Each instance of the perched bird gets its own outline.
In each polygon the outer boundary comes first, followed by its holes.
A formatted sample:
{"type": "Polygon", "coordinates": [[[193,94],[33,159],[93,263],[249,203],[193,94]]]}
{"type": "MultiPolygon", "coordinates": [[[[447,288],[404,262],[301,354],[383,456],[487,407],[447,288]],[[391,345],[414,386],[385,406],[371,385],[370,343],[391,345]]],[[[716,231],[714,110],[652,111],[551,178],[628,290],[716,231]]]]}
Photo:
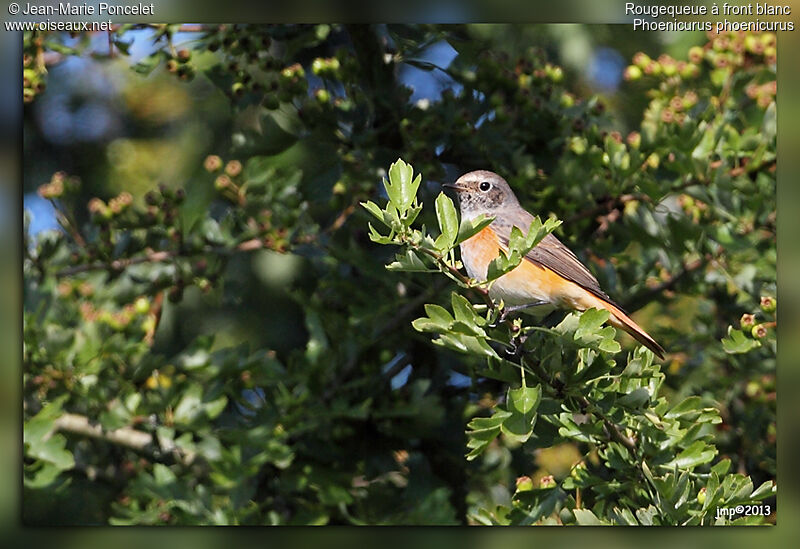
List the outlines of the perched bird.
{"type": "MultiPolygon", "coordinates": [[[[513,309],[533,307],[567,308],[581,311],[591,308],[608,310],[610,324],[625,331],[662,359],[665,350],[620,308],[600,287],[598,281],[573,253],[552,234],[548,235],[531,250],[517,267],[494,281],[489,290],[489,296],[496,300],[500,299],[513,309]]],[[[502,177],[490,171],[478,170],[463,175],[455,183],[443,185],[457,193],[462,219],[471,220],[482,214],[494,217],[493,223],[460,244],[461,259],[470,277],[486,281],[488,265],[499,255],[501,249],[507,251],[512,227],[516,226],[525,233],[529,228],[534,216],[522,207],[508,184],[502,177]]]]}

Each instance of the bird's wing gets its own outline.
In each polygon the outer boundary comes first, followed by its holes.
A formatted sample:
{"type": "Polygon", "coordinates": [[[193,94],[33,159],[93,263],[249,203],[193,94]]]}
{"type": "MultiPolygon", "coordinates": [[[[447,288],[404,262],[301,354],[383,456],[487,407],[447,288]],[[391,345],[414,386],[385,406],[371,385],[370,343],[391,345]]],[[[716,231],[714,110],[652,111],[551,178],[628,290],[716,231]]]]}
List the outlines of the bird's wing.
{"type": "MultiPolygon", "coordinates": [[[[550,233],[526,255],[525,260],[530,261],[538,266],[546,268],[579,285],[598,297],[609,302],[614,303],[605,292],[601,289],[597,280],[586,266],[582,264],[575,254],[555,237],[550,233]]],[[[493,223],[492,227],[497,234],[501,244],[507,249],[512,226],[518,226],[523,232],[527,231],[533,218],[528,212],[520,212],[513,216],[504,216],[511,223],[505,224],[493,223]]]]}

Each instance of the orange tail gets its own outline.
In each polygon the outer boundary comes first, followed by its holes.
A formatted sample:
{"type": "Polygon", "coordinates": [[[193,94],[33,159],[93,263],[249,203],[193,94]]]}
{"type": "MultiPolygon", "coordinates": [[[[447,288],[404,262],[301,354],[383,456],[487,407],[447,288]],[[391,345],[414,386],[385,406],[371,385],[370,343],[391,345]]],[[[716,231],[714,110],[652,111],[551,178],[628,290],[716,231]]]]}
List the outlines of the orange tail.
{"type": "Polygon", "coordinates": [[[609,321],[612,325],[625,331],[635,339],[656,354],[659,358],[663,359],[665,351],[658,343],[637,324],[623,311],[618,307],[611,303],[601,300],[604,306],[611,314],[609,321]]]}

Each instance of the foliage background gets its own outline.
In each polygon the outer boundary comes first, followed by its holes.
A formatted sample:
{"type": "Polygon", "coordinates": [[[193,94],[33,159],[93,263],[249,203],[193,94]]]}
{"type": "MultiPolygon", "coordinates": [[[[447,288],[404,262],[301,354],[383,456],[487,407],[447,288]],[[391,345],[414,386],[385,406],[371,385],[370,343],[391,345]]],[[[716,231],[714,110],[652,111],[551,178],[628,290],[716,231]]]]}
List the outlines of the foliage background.
{"type": "MultiPolygon", "coordinates": [[[[265,252],[235,255],[226,267],[223,287],[206,297],[192,287],[176,306],[165,306],[151,355],[163,357],[164,366],[202,334],[214,334],[213,350],[245,342],[253,349],[269,350],[284,365],[300,352],[306,360],[324,357],[318,369],[301,373],[303,386],[315,379],[310,393],[327,393],[326,384],[337,384],[335,353],[345,351],[349,336],[365,347],[361,328],[339,331],[350,318],[372,327],[389,324],[377,348],[356,363],[360,373],[344,372],[356,380],[386,374],[380,393],[396,418],[400,403],[407,408],[391,423],[390,443],[376,451],[379,471],[389,450],[404,451],[410,436],[449,441],[448,461],[439,465],[425,450],[426,440],[412,442],[409,459],[420,459],[419,470],[410,469],[423,486],[411,497],[412,484],[394,486],[414,503],[390,521],[448,521],[459,514],[442,503],[464,477],[440,484],[449,473],[474,474],[452,464],[463,454],[464,403],[477,400],[464,379],[450,373],[460,359],[444,353],[428,366],[422,358],[430,355],[428,340],[409,329],[420,294],[430,301],[450,293],[442,286],[429,293],[430,278],[420,275],[397,277],[381,270],[390,257],[366,246],[363,213],[355,212],[331,235],[329,248],[344,254],[334,269],[313,249],[287,255],[265,252]],[[414,358],[412,369],[395,360],[399,351],[414,358]],[[407,322],[390,322],[398,308],[410,315],[407,322]],[[356,264],[360,292],[347,286],[356,264]],[[328,271],[346,276],[326,280],[328,271]],[[438,401],[442,391],[450,391],[444,403],[438,401]],[[365,285],[376,293],[363,295],[365,285]]],[[[199,217],[214,203],[213,178],[203,174],[202,161],[208,152],[243,160],[247,174],[248,158],[272,149],[271,139],[247,134],[248,120],[224,96],[199,77],[189,88],[158,69],[144,81],[127,70],[124,60],[101,70],[94,61],[70,68],[66,62],[50,72],[47,91],[27,110],[26,151],[38,160],[27,162],[26,182],[37,223],[48,217],[31,193],[57,169],[80,175],[83,182],[76,204],[98,195],[106,199],[128,189],[137,200],[157,182],[188,189],[180,216],[188,221],[199,217]],[[88,118],[97,123],[77,124],[88,118]]],[[[516,135],[497,131],[495,124],[483,123],[476,136],[458,135],[444,137],[455,150],[447,163],[431,157],[431,143],[443,126],[426,127],[427,114],[411,107],[419,97],[412,96],[405,107],[412,123],[400,143],[377,132],[352,148],[353,159],[334,149],[302,151],[279,161],[278,168],[307,165],[299,185],[309,204],[305,223],[311,232],[333,226],[357,199],[376,196],[380,171],[401,155],[425,173],[429,201],[438,193],[436,184],[471,168],[491,166],[528,192],[524,202],[533,210],[567,219],[618,193],[609,180],[591,181],[598,160],[565,164],[576,172],[556,173],[553,151],[564,151],[564,141],[547,139],[565,128],[583,134],[571,117],[566,125],[559,117],[537,123],[533,139],[543,139],[521,154],[510,144],[530,139],[532,132],[524,125],[516,135]],[[332,157],[346,161],[331,170],[332,157]],[[540,180],[541,187],[524,184],[540,180]]],[[[580,99],[598,92],[605,97],[606,110],[598,113],[590,101],[585,118],[605,130],[626,133],[637,128],[647,86],[630,85],[603,87],[602,80],[585,78],[594,70],[620,73],[635,51],[643,50],[655,57],[666,49],[679,57],[703,36],[681,35],[681,42],[663,45],[655,34],[638,35],[645,43],[607,27],[482,27],[463,29],[471,44],[486,39],[489,52],[509,51],[508,59],[494,58],[491,63],[509,66],[530,43],[543,46],[542,58],[564,66],[563,88],[580,99]],[[596,67],[570,66],[570,59],[594,59],[596,67]],[[608,58],[594,55],[608,46],[608,58]]],[[[697,315],[676,316],[676,311],[703,310],[705,286],[694,280],[641,312],[640,321],[671,347],[678,343],[687,353],[670,356],[668,385],[674,399],[706,390],[710,402],[733,403],[754,380],[759,394],[769,395],[769,382],[747,370],[726,388],[711,382],[730,357],[707,350],[742,313],[756,309],[754,301],[771,277],[753,273],[734,288],[714,294],[716,326],[697,315]]],[[[589,241],[599,257],[620,257],[622,276],[610,268],[597,274],[613,296],[635,295],[682,264],[644,265],[639,255],[627,248],[630,225],[612,225],[599,233],[597,220],[588,215],[569,224],[563,235],[584,258],[589,241]]],[[[72,485],[62,488],[61,499],[26,494],[34,520],[103,521],[112,494],[75,475],[72,485]],[[92,516],[66,514],[64,505],[79,493],[90,500],[80,504],[81,511],[100,513],[92,516]]],[[[718,443],[742,470],[766,480],[774,475],[774,450],[743,451],[743,440],[763,440],[772,418],[742,422],[756,430],[755,434],[720,435],[718,443]]],[[[509,489],[510,476],[521,472],[504,450],[491,470],[497,491],[509,489]]],[[[555,473],[559,463],[545,465],[546,455],[523,457],[525,474],[555,473]]],[[[327,521],[343,495],[335,493],[328,502],[311,505],[313,516],[327,521]]],[[[137,389],[162,390],[157,373],[155,389],[146,385],[152,375],[140,374],[137,389]]],[[[483,75],[479,85],[502,86],[502,76],[483,75]]],[[[745,405],[745,414],[770,408],[761,401],[745,405]]],[[[635,229],[653,225],[646,217],[629,221],[635,229]]],[[[333,54],[324,44],[305,59],[333,54]]],[[[329,402],[322,402],[319,415],[330,414],[329,402]]],[[[568,463],[571,457],[555,455],[555,462],[568,463]]],[[[254,173],[271,164],[252,163],[254,173]]],[[[359,415],[348,403],[342,413],[359,415]]],[[[223,92],[232,89],[221,74],[223,92]]],[[[384,98],[375,93],[376,111],[384,98]]],[[[425,80],[418,76],[417,87],[424,89],[425,80]]],[[[159,369],[151,362],[144,373],[159,369]]],[[[568,108],[559,101],[555,113],[568,108]]],[[[195,59],[201,72],[205,61],[195,59]]]]}

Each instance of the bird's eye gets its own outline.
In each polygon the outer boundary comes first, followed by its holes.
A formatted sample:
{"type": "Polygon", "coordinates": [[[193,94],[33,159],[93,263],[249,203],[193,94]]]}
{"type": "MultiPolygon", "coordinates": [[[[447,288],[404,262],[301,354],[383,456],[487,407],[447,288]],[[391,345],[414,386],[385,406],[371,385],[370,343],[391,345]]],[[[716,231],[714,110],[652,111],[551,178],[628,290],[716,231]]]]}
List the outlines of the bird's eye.
{"type": "Polygon", "coordinates": [[[488,181],[484,181],[479,184],[479,189],[484,192],[485,192],[489,191],[491,187],[491,183],[487,182],[488,181]]]}

